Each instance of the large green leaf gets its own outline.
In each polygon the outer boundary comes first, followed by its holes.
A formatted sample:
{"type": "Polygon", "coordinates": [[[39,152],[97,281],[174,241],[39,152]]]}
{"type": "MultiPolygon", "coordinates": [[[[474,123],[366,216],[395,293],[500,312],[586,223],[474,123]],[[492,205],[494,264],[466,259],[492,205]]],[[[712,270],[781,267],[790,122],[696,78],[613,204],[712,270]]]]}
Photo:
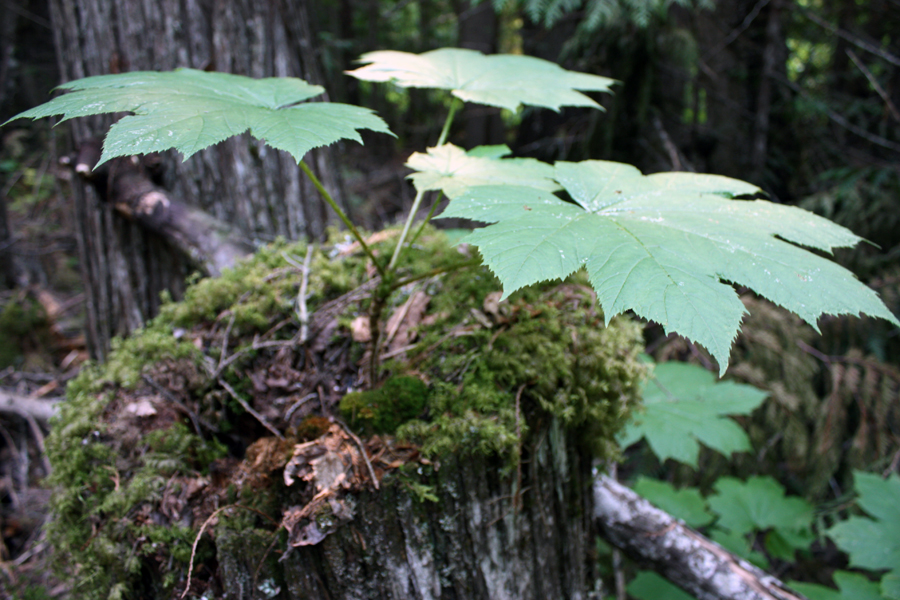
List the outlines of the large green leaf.
{"type": "Polygon", "coordinates": [[[767,394],[751,386],[730,382],[716,382],[713,374],[696,366],[682,363],[671,362],[657,365],[644,393],[644,411],[635,416],[619,435],[619,441],[623,448],[645,437],[653,451],[660,460],[671,458],[696,467],[700,442],[726,455],[750,449],[749,439],[742,429],[725,415],[748,414],[761,404],[767,394]]]}
{"type": "Polygon", "coordinates": [[[875,570],[889,569],[882,582],[882,594],[888,598],[900,599],[900,521],[900,478],[895,474],[886,480],[876,475],[856,471],[854,478],[859,497],[857,504],[874,519],[854,516],[831,527],[827,532],[837,546],[849,554],[851,566],[875,570]]]}
{"type": "Polygon", "coordinates": [[[786,497],[784,488],[772,478],[767,476],[754,476],[743,482],[735,478],[725,477],[718,479],[714,486],[717,493],[707,499],[711,510],[719,515],[718,526],[742,536],[752,532],[768,531],[766,538],[766,547],[770,554],[784,560],[793,560],[794,551],[809,546],[812,542],[811,523],[814,515],[812,506],[800,497],[786,497]]]}
{"type": "Polygon", "coordinates": [[[639,571],[634,579],[628,585],[626,589],[628,595],[639,600],[694,600],[695,597],[685,592],[655,572],[649,571],[639,571]]]}
{"type": "Polygon", "coordinates": [[[417,171],[410,176],[418,191],[435,190],[442,190],[448,198],[453,198],[466,191],[469,187],[489,185],[523,185],[547,191],[559,190],[559,185],[553,180],[554,170],[550,165],[536,160],[526,158],[497,160],[499,153],[509,150],[504,146],[480,147],[467,152],[451,143],[439,147],[427,149],[427,153],[413,153],[405,165],[417,171]]]}
{"type": "Polygon", "coordinates": [[[606,92],[615,81],[605,77],[568,71],[551,62],[532,57],[513,55],[484,55],[474,50],[446,48],[417,55],[398,51],[378,51],[365,54],[360,58],[360,62],[369,64],[347,73],[362,80],[380,82],[393,82],[402,87],[449,89],[453,95],[465,101],[500,107],[515,111],[523,104],[559,110],[561,106],[579,106],[601,108],[594,100],[575,90],[606,92]]]}
{"type": "Polygon", "coordinates": [[[341,139],[350,139],[361,142],[358,129],[366,129],[390,134],[387,125],[370,110],[343,104],[304,101],[322,93],[324,89],[295,78],[275,78],[257,79],[222,73],[212,73],[189,69],[178,69],[171,72],[138,72],[90,77],[64,84],[61,88],[70,92],[12,118],[39,118],[63,114],[65,120],[77,117],[107,113],[130,112],[111,127],[105,141],[100,164],[114,157],[161,151],[173,148],[184,154],[185,159],[202,149],[249,130],[253,136],[276,148],[287,151],[299,162],[310,149],[330,144],[341,139]]]}
{"type": "Polygon", "coordinates": [[[505,296],[522,287],[543,280],[562,278],[585,266],[607,319],[627,310],[660,323],[668,333],[674,331],[706,347],[717,360],[722,374],[727,366],[730,348],[746,310],[731,284],[743,285],[799,315],[814,327],[820,314],[869,314],[900,324],[872,290],[861,284],[848,270],[797,245],[801,245],[826,252],[861,241],[852,232],[804,210],[760,200],[736,200],[731,197],[759,192],[753,185],[726,177],[683,173],[663,173],[645,176],[632,166],[607,161],[587,161],[579,163],[556,163],[555,177],[575,203],[565,202],[550,193],[527,187],[475,186],[459,196],[441,216],[467,218],[494,224],[474,232],[465,241],[478,246],[486,262],[503,284],[505,296]]]}

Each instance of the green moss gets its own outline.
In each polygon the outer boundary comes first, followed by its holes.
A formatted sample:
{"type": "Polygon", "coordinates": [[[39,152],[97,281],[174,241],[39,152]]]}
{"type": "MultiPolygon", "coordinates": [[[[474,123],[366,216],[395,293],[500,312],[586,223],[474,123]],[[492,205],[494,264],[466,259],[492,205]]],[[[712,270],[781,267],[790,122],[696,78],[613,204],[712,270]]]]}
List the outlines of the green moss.
{"type": "Polygon", "coordinates": [[[354,429],[358,429],[366,433],[393,434],[400,425],[420,415],[425,407],[428,395],[428,386],[416,377],[404,376],[394,376],[386,380],[378,389],[347,393],[342,399],[339,406],[341,413],[354,429]]]}

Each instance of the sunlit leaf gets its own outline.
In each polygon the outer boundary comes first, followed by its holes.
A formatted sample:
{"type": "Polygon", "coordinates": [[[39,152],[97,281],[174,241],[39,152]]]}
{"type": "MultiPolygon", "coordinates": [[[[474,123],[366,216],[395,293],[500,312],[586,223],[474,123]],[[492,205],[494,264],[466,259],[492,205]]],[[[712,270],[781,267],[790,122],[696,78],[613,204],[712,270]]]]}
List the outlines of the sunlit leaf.
{"type": "Polygon", "coordinates": [[[390,133],[386,124],[370,110],[349,105],[321,102],[303,102],[322,93],[324,89],[295,78],[254,79],[235,75],[186,69],[179,69],[169,72],[138,72],[90,77],[64,84],[61,88],[70,92],[12,118],[39,118],[63,114],[64,120],[83,116],[120,112],[134,113],[119,120],[110,129],[105,141],[100,164],[114,157],[176,149],[186,158],[203,149],[249,130],[252,136],[289,153],[298,161],[311,149],[347,139],[361,142],[358,129],[390,133]]]}
{"type": "Polygon", "coordinates": [[[347,73],[362,80],[380,82],[392,82],[402,87],[445,89],[464,101],[490,105],[515,111],[523,104],[559,110],[561,106],[577,106],[601,108],[595,101],[576,90],[607,92],[615,80],[600,76],[568,71],[554,63],[537,58],[517,55],[484,55],[474,50],[447,48],[419,54],[395,51],[378,51],[365,54],[359,60],[366,65],[347,73]]]}
{"type": "Polygon", "coordinates": [[[544,280],[562,279],[584,266],[587,270],[607,320],[628,309],[706,347],[716,359],[723,374],[745,309],[731,284],[744,285],[797,314],[814,327],[821,314],[868,314],[900,324],[872,290],[860,283],[852,273],[827,259],[803,249],[800,245],[826,252],[861,241],[852,232],[802,209],[761,201],[736,200],[731,197],[759,192],[754,185],[725,177],[684,173],[666,173],[644,176],[633,166],[605,161],[586,161],[579,163],[556,163],[555,177],[576,203],[567,203],[550,193],[527,187],[495,186],[473,187],[454,200],[440,217],[461,217],[494,224],[476,231],[464,241],[479,247],[486,263],[502,282],[505,296],[524,286],[544,280]]]}
{"type": "Polygon", "coordinates": [[[410,176],[418,191],[442,190],[448,198],[454,198],[470,187],[489,185],[523,185],[548,191],[559,190],[559,186],[553,179],[554,169],[549,165],[536,160],[525,158],[496,160],[509,150],[504,146],[489,146],[477,148],[475,152],[467,152],[451,143],[435,148],[429,148],[426,153],[413,153],[405,165],[417,171],[410,176]]]}

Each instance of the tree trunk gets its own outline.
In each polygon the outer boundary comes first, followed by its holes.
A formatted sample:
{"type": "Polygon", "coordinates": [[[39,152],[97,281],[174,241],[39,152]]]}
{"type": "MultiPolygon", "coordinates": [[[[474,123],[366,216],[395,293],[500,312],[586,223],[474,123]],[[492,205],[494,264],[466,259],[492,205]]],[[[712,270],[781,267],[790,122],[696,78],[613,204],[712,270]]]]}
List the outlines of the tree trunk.
{"type": "Polygon", "coordinates": [[[435,500],[418,498],[400,476],[385,479],[380,490],[356,494],[353,520],[343,524],[317,544],[297,547],[279,558],[267,550],[273,539],[271,533],[228,530],[220,525],[215,532],[222,584],[228,600],[248,600],[267,597],[265,590],[281,587],[281,598],[293,600],[372,598],[387,600],[462,599],[471,600],[501,600],[586,599],[602,588],[594,551],[590,459],[555,422],[542,432],[534,453],[522,467],[521,482],[515,473],[502,474],[503,463],[496,459],[443,457],[437,470],[425,483],[431,487],[435,500]]]}
{"type": "MultiPolygon", "coordinates": [[[[108,73],[188,67],[252,76],[296,76],[319,84],[321,80],[306,11],[306,4],[280,0],[213,2],[201,0],[159,0],[143,4],[133,0],[50,0],[60,67],[64,81],[108,73]]],[[[208,149],[184,163],[174,152],[163,156],[162,185],[171,197],[238,226],[245,237],[265,242],[281,236],[291,239],[320,236],[331,219],[316,192],[291,158],[243,135],[208,149]]],[[[92,189],[82,185],[74,191],[76,227],[87,298],[87,337],[92,355],[103,359],[112,336],[128,334],[156,313],[164,289],[177,298],[183,290],[183,280],[198,266],[158,236],[116,214],[111,206],[103,204],[92,189]]],[[[318,150],[306,158],[333,195],[341,185],[329,150],[318,150]]],[[[71,125],[75,146],[104,134],[110,123],[109,117],[74,120],[71,125]]]]}

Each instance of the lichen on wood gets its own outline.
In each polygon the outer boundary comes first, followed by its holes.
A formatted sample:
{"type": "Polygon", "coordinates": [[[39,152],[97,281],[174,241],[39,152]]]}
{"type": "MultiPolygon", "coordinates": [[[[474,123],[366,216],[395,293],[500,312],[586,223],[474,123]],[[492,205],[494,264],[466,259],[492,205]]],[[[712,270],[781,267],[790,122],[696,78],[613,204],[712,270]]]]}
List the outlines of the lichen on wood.
{"type": "MultiPolygon", "coordinates": [[[[589,504],[591,460],[615,456],[613,437],[635,403],[644,369],[638,358],[639,329],[624,318],[606,326],[590,288],[577,280],[534,287],[499,303],[496,280],[484,269],[461,269],[412,283],[395,293],[385,313],[393,331],[381,349],[384,390],[398,385],[413,394],[400,405],[362,390],[366,345],[352,341],[351,322],[368,311],[371,270],[364,257],[336,233],[305,262],[306,245],[274,244],[218,278],[193,282],[181,303],[169,303],[141,333],[118,343],[107,364],[90,366],[71,385],[47,447],[54,465],[54,520],[50,533],[61,569],[72,575],[83,598],[170,597],[185,590],[192,545],[197,541],[190,591],[199,595],[234,598],[379,597],[385,598],[492,597],[576,597],[595,586],[589,504]],[[309,339],[301,341],[297,302],[303,262],[308,264],[309,339]],[[350,427],[337,418],[342,397],[350,427]]],[[[438,232],[430,232],[406,258],[400,272],[415,274],[467,259],[438,232]]],[[[389,236],[371,245],[381,256],[390,251],[389,236]]]]}

